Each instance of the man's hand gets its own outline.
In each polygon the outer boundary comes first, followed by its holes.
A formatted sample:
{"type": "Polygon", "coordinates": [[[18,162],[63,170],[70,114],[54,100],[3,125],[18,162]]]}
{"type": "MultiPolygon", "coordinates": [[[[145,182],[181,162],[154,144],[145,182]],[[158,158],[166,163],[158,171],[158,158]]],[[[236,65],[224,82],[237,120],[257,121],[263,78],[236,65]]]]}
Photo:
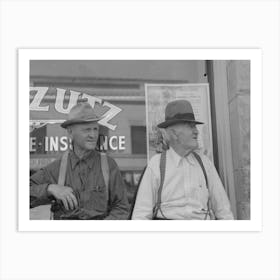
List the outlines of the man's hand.
{"type": "Polygon", "coordinates": [[[73,210],[78,207],[78,202],[73,192],[73,189],[69,187],[56,184],[50,184],[47,189],[47,190],[49,194],[54,196],[57,200],[61,200],[66,210],[73,210]]]}

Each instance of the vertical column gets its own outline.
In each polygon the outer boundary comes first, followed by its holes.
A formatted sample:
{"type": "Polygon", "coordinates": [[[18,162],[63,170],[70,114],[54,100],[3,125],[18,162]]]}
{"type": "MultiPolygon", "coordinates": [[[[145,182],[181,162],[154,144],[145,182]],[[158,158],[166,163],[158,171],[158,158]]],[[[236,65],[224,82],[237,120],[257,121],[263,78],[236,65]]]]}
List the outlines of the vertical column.
{"type": "Polygon", "coordinates": [[[218,171],[227,193],[230,200],[232,210],[236,219],[237,219],[235,186],[233,162],[232,155],[233,155],[232,148],[231,137],[228,98],[228,88],[227,65],[227,61],[219,60],[213,60],[213,75],[212,79],[213,89],[213,99],[216,116],[217,142],[218,159],[219,165],[218,171]]]}
{"type": "Polygon", "coordinates": [[[231,138],[235,186],[237,209],[237,215],[238,219],[246,220],[250,218],[250,61],[244,61],[227,61],[228,96],[231,138]]]}

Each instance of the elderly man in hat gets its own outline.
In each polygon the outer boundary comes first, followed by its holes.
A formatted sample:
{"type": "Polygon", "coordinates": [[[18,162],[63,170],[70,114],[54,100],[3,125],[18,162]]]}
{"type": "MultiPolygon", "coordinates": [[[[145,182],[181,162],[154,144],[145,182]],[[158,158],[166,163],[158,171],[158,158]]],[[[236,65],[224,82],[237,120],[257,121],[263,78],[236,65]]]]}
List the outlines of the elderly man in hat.
{"type": "Polygon", "coordinates": [[[196,125],[202,124],[202,122],[196,121],[191,104],[186,100],[176,100],[167,104],[165,112],[165,121],[159,124],[158,127],[163,129],[164,135],[169,145],[169,149],[152,157],[145,171],[139,187],[132,216],[132,219],[165,219],[178,220],[233,219],[228,198],[215,168],[211,161],[205,156],[196,151],[198,148],[198,131],[196,125]]]}
{"type": "Polygon", "coordinates": [[[95,113],[90,104],[86,102],[81,102],[74,106],[69,113],[68,118],[61,126],[67,130],[69,137],[72,141],[72,148],[63,155],[60,159],[56,160],[30,177],[30,194],[32,203],[38,204],[53,201],[52,208],[54,219],[127,219],[128,213],[128,203],[124,184],[118,167],[114,160],[108,156],[97,152],[95,148],[97,144],[99,133],[99,127],[98,122],[100,119],[95,113]]]}

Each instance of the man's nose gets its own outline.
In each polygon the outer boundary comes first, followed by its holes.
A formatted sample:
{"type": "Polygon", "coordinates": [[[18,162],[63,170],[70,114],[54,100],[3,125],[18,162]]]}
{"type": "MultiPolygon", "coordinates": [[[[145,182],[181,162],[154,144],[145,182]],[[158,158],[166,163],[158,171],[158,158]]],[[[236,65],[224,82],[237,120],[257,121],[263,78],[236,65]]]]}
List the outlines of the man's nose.
{"type": "Polygon", "coordinates": [[[194,126],[193,129],[193,133],[198,134],[199,132],[196,126],[194,126]]]}
{"type": "Polygon", "coordinates": [[[94,130],[92,130],[89,132],[89,136],[93,138],[97,135],[96,134],[94,130]]]}

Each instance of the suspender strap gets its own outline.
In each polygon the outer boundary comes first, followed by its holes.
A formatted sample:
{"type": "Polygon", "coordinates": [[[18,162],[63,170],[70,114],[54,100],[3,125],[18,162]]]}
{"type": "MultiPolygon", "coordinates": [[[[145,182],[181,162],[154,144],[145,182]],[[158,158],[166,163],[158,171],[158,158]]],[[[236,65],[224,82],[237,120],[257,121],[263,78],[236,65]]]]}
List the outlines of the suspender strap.
{"type": "Polygon", "coordinates": [[[101,163],[101,167],[103,175],[103,176],[105,183],[105,187],[106,199],[108,205],[109,195],[109,170],[108,159],[105,153],[100,153],[101,163]]]}
{"type": "Polygon", "coordinates": [[[61,160],[59,173],[58,182],[59,185],[63,185],[63,187],[65,183],[66,171],[67,167],[68,153],[70,152],[66,151],[62,156],[61,160]]]}
{"type": "MultiPolygon", "coordinates": [[[[207,190],[208,188],[208,193],[209,191],[208,179],[207,174],[205,168],[200,156],[195,152],[192,152],[199,164],[203,172],[205,178],[206,186],[207,190]]],[[[206,220],[208,215],[210,216],[210,219],[215,219],[214,213],[211,211],[210,200],[210,193],[208,198],[207,205],[207,211],[204,219],[206,220]]]]}
{"type": "MultiPolygon", "coordinates": [[[[60,165],[58,181],[58,185],[60,185],[64,186],[65,182],[67,166],[68,157],[69,153],[69,151],[65,151],[62,156],[60,165]]],[[[52,210],[50,212],[50,219],[53,220],[54,218],[54,214],[52,210]]],[[[55,201],[52,201],[52,205],[53,205],[55,201]]]]}
{"type": "Polygon", "coordinates": [[[161,195],[164,182],[166,166],[166,150],[163,150],[160,157],[160,185],[158,190],[157,201],[154,208],[153,209],[153,219],[156,218],[158,212],[160,209],[160,211],[164,218],[165,217],[162,212],[160,207],[161,205],[161,195]]]}
{"type": "Polygon", "coordinates": [[[208,184],[208,180],[206,171],[203,163],[200,156],[195,152],[192,152],[199,164],[203,172],[205,178],[206,184],[207,189],[209,189],[208,184]]]}

